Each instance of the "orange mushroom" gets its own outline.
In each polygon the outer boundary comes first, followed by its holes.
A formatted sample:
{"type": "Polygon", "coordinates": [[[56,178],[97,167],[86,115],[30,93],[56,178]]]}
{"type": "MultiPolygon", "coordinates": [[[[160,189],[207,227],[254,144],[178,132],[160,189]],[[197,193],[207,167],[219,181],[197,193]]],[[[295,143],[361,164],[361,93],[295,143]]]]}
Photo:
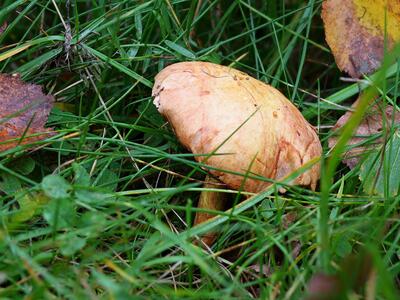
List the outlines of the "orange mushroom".
{"type": "MultiPolygon", "coordinates": [[[[296,107],[276,89],[242,72],[232,68],[205,62],[183,62],[168,66],[156,76],[153,91],[154,103],[161,114],[169,121],[181,143],[195,155],[196,160],[210,166],[209,173],[231,188],[257,193],[269,186],[271,181],[253,178],[259,176],[267,179],[280,180],[295,171],[313,158],[320,156],[322,151],[319,139],[314,129],[304,118],[296,107]]],[[[292,184],[310,186],[314,191],[320,176],[320,165],[316,164],[293,180],[292,184]]],[[[208,208],[214,206],[208,202],[208,208]]]]}

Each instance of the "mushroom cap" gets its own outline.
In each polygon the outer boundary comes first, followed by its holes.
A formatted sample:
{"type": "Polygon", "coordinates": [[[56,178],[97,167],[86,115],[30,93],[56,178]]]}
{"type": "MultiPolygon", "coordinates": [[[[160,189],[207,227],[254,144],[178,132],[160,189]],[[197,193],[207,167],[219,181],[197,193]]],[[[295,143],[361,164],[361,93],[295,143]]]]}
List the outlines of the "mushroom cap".
{"type": "MultiPolygon", "coordinates": [[[[156,76],[153,91],[154,103],[161,114],[169,121],[181,143],[193,153],[196,154],[195,159],[210,166],[210,173],[232,188],[237,189],[241,188],[249,192],[259,192],[271,184],[270,182],[246,177],[246,175],[256,175],[271,179],[279,180],[293,172],[313,158],[320,156],[322,151],[320,142],[314,129],[304,118],[296,107],[276,89],[242,72],[232,68],[205,62],[182,62],[168,66],[156,76]],[[239,173],[244,175],[231,174],[227,172],[239,173]]],[[[320,175],[320,164],[316,164],[297,177],[292,183],[298,185],[309,186],[314,190],[320,175]]]]}

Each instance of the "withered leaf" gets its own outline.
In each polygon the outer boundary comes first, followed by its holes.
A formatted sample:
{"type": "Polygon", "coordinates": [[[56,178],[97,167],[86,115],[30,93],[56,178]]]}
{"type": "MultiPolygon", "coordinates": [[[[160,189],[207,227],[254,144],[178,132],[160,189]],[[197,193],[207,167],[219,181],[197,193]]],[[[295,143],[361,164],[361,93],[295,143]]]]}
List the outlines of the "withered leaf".
{"type": "Polygon", "coordinates": [[[321,273],[314,274],[310,280],[307,287],[307,300],[325,300],[348,299],[347,295],[350,293],[355,293],[360,295],[365,294],[361,299],[376,299],[368,297],[368,289],[364,289],[374,278],[376,270],[373,264],[373,259],[369,252],[362,248],[358,250],[357,254],[351,254],[345,257],[339,264],[339,269],[337,273],[333,275],[321,273]]]}
{"type": "Polygon", "coordinates": [[[371,73],[379,67],[384,54],[384,42],[386,33],[388,49],[392,47],[394,43],[400,40],[400,1],[376,0],[327,0],[323,2],[322,17],[324,23],[326,40],[332,50],[334,57],[339,68],[347,73],[354,78],[371,73]]]}
{"type": "Polygon", "coordinates": [[[306,298],[308,300],[329,300],[340,299],[339,296],[342,288],[340,280],[338,276],[321,273],[316,273],[310,280],[308,284],[307,292],[308,294],[306,298]]]}
{"type": "Polygon", "coordinates": [[[0,151],[4,151],[21,144],[26,144],[41,140],[51,135],[51,130],[44,127],[53,104],[54,100],[53,96],[43,94],[41,87],[37,85],[23,82],[18,75],[0,74],[0,151]]]}
{"type": "MultiPolygon", "coordinates": [[[[366,115],[353,136],[349,141],[347,145],[353,147],[343,154],[343,162],[351,169],[355,167],[363,156],[364,154],[368,154],[368,150],[372,150],[383,144],[383,139],[381,135],[383,128],[390,128],[392,125],[392,117],[395,124],[400,122],[400,112],[394,110],[393,106],[389,105],[383,108],[382,104],[373,104],[366,115]]],[[[352,115],[353,111],[349,111],[340,118],[332,129],[335,133],[329,140],[329,147],[332,148],[337,144],[339,129],[344,126],[352,115]]],[[[357,108],[358,100],[352,105],[353,108],[357,108]]]]}
{"type": "Polygon", "coordinates": [[[8,25],[7,22],[4,22],[0,27],[0,35],[5,31],[8,25]]]}

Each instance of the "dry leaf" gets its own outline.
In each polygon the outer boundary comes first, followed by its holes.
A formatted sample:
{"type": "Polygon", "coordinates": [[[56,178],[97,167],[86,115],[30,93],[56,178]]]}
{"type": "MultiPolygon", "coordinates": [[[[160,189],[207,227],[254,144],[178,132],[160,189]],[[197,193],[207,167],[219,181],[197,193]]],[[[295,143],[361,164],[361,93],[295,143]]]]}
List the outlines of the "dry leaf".
{"type": "Polygon", "coordinates": [[[4,22],[3,25],[0,26],[0,35],[5,31],[8,25],[7,22],[4,22]]]}
{"type": "Polygon", "coordinates": [[[49,129],[43,128],[46,122],[54,101],[53,95],[44,95],[40,86],[22,82],[18,75],[14,75],[0,74],[0,151],[4,151],[21,144],[31,143],[45,138],[50,135],[49,129]]]}
{"type": "Polygon", "coordinates": [[[298,220],[298,217],[297,212],[293,211],[286,213],[282,218],[282,225],[285,230],[286,230],[298,220]]]}
{"type": "Polygon", "coordinates": [[[400,40],[400,1],[374,0],[327,0],[323,2],[322,16],[324,23],[327,42],[331,48],[337,64],[340,69],[349,73],[352,77],[357,78],[364,74],[369,74],[379,68],[384,52],[384,47],[385,31],[387,35],[388,48],[390,49],[394,43],[400,40]]]}
{"type": "MultiPolygon", "coordinates": [[[[168,119],[181,143],[197,155],[196,160],[204,162],[212,167],[211,173],[232,188],[253,192],[259,192],[269,186],[269,182],[251,179],[244,180],[243,176],[227,173],[213,169],[227,170],[244,174],[248,172],[268,178],[279,180],[292,173],[312,159],[321,155],[321,145],[315,130],[304,118],[295,106],[276,89],[243,73],[232,68],[204,62],[184,62],[169,66],[157,75],[153,90],[154,102],[159,111],[168,119]],[[206,156],[212,152],[213,156],[206,156]]],[[[320,175],[319,165],[315,165],[293,181],[294,184],[315,187],[320,175]]]]}
{"type": "Polygon", "coordinates": [[[312,276],[307,286],[307,300],[325,300],[348,299],[348,295],[354,294],[352,295],[358,294],[360,299],[375,299],[374,297],[370,298],[361,296],[372,296],[371,285],[375,285],[376,275],[376,270],[373,264],[373,257],[363,248],[359,248],[356,254],[350,254],[339,263],[338,272],[334,275],[330,275],[322,273],[317,273],[312,276]]]}
{"type": "MultiPolygon", "coordinates": [[[[382,144],[383,140],[382,137],[376,139],[373,143],[368,140],[368,145],[362,145],[362,143],[371,138],[372,135],[381,133],[384,127],[389,128],[391,127],[391,121],[394,113],[394,123],[400,123],[400,112],[396,111],[394,112],[394,108],[390,105],[387,105],[385,109],[378,104],[374,104],[366,115],[353,136],[346,145],[358,145],[343,154],[343,162],[351,169],[355,167],[364,154],[373,149],[377,146],[382,144]]],[[[338,130],[344,126],[352,115],[353,111],[349,111],[340,118],[335,125],[332,130],[338,133],[338,130]]],[[[338,137],[339,136],[335,135],[329,139],[329,147],[332,148],[336,145],[338,137]]],[[[351,107],[356,108],[358,100],[351,107]]]]}
{"type": "Polygon", "coordinates": [[[341,283],[339,278],[337,276],[324,274],[322,273],[318,273],[313,276],[308,284],[306,300],[331,300],[342,299],[339,297],[342,290],[341,283]]]}

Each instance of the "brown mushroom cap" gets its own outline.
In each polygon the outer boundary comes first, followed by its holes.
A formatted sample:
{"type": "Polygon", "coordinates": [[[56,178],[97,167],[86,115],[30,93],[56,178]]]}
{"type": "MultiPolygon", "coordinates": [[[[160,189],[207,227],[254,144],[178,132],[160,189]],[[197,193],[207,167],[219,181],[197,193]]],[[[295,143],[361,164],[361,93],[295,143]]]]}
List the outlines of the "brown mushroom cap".
{"type": "MultiPolygon", "coordinates": [[[[194,158],[215,168],[244,174],[248,173],[279,180],[293,172],[313,158],[320,156],[322,151],[320,142],[314,129],[304,118],[295,106],[276,89],[244,73],[229,67],[203,62],[183,62],[168,66],[156,76],[153,91],[154,103],[160,112],[171,124],[180,142],[194,154],[202,154],[194,158]]],[[[243,184],[244,177],[210,169],[211,173],[232,188],[239,189],[242,185],[245,191],[258,192],[269,186],[270,182],[247,178],[243,184]]],[[[315,188],[320,175],[320,165],[316,164],[294,180],[294,184],[315,188]]]]}

